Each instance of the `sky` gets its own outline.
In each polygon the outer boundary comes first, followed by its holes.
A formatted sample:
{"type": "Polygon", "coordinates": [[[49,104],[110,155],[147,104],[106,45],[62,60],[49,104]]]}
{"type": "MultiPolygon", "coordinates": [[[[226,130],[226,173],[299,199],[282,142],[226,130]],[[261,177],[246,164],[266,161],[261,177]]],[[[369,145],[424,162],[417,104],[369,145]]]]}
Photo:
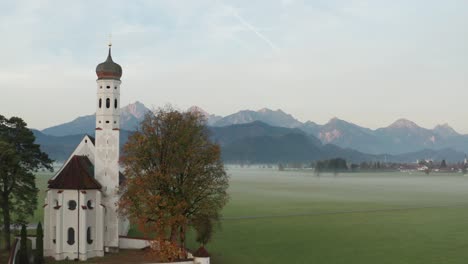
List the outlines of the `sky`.
{"type": "Polygon", "coordinates": [[[106,59],[108,39],[111,34],[113,59],[123,67],[121,105],[139,101],[152,108],[169,104],[181,109],[196,105],[211,113],[225,116],[244,109],[258,110],[262,108],[281,109],[302,121],[310,120],[322,124],[335,117],[371,128],[385,127],[400,118],[407,118],[424,127],[431,128],[438,124],[448,123],[459,132],[468,133],[468,15],[468,1],[460,0],[435,1],[431,0],[316,0],[244,0],[228,1],[224,0],[84,1],[0,1],[0,115],[22,117],[30,127],[41,129],[69,121],[77,117],[95,112],[96,75],[95,66],[106,59]]]}

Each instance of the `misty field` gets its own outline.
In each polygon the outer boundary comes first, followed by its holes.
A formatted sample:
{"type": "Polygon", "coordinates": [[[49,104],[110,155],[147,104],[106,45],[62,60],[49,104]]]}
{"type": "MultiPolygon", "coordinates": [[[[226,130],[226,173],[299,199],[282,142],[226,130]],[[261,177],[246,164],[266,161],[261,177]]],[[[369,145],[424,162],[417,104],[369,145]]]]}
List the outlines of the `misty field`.
{"type": "MultiPolygon", "coordinates": [[[[423,174],[393,173],[358,173],[340,174],[336,177],[328,173],[317,178],[312,172],[286,171],[280,172],[274,169],[242,168],[229,167],[231,200],[223,212],[222,228],[216,232],[213,242],[206,246],[212,255],[212,263],[323,263],[327,264],[400,263],[468,263],[468,178],[459,174],[435,174],[427,176],[423,174]]],[[[44,189],[47,175],[40,175],[38,182],[44,189]]],[[[42,213],[37,213],[35,219],[42,217],[42,213]]],[[[195,243],[191,242],[188,247],[195,248],[195,243]]],[[[41,194],[40,207],[44,201],[41,194]]],[[[135,229],[130,232],[136,234],[135,229]]]]}

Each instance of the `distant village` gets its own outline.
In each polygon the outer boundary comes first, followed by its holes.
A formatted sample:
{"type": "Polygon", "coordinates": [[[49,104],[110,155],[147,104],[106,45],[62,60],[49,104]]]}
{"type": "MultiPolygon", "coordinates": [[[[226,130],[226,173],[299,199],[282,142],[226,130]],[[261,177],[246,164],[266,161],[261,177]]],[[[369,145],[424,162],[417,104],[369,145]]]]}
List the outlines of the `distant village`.
{"type": "MultiPolygon", "coordinates": [[[[429,159],[425,160],[418,160],[412,163],[406,163],[384,162],[379,161],[375,162],[362,162],[358,164],[347,162],[345,159],[338,158],[312,162],[307,164],[305,163],[294,162],[288,163],[280,163],[276,165],[260,165],[260,167],[269,168],[277,167],[279,171],[290,170],[310,170],[316,173],[327,172],[337,173],[340,172],[418,172],[424,172],[425,174],[436,173],[461,173],[465,175],[468,169],[468,160],[465,158],[464,162],[449,163],[444,160],[440,161],[434,161],[429,159]]],[[[245,164],[240,164],[241,167],[250,166],[245,164]]]]}

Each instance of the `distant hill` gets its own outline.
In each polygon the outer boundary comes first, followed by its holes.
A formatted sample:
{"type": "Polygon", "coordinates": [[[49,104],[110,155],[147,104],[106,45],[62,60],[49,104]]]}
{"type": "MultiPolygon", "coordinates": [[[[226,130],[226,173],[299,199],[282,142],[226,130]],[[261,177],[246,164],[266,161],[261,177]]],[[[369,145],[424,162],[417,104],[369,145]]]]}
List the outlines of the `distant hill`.
{"type": "Polygon", "coordinates": [[[222,127],[210,127],[212,134],[213,140],[224,146],[232,143],[246,138],[267,137],[277,138],[283,136],[290,134],[298,134],[302,135],[309,140],[311,144],[318,146],[323,144],[315,137],[311,135],[308,135],[300,129],[294,128],[275,127],[259,121],[253,121],[255,122],[244,124],[239,124],[222,127]]]}
{"type": "MultiPolygon", "coordinates": [[[[96,126],[95,121],[95,114],[92,114],[76,118],[72,121],[62,124],[44,129],[41,132],[48,135],[57,136],[64,136],[76,134],[90,134],[94,135],[94,131],[96,126]]],[[[150,111],[148,108],[138,101],[134,103],[121,108],[121,129],[126,130],[135,130],[137,126],[143,119],[145,114],[150,111]]]]}
{"type": "Polygon", "coordinates": [[[236,113],[227,116],[213,123],[212,126],[225,126],[237,124],[243,124],[250,123],[256,121],[260,121],[273,126],[286,127],[291,128],[298,127],[303,124],[300,122],[291,115],[286,113],[279,109],[275,111],[271,110],[267,108],[264,108],[257,111],[247,110],[240,111],[236,113]]]}
{"type": "MultiPolygon", "coordinates": [[[[210,127],[211,138],[220,144],[222,149],[222,156],[225,162],[238,163],[267,163],[290,162],[309,162],[314,160],[327,159],[338,157],[344,158],[349,161],[358,163],[364,161],[410,162],[423,159],[446,160],[450,162],[461,161],[465,154],[451,149],[433,150],[425,150],[397,155],[378,155],[368,154],[348,148],[344,148],[331,144],[322,144],[320,140],[296,128],[276,127],[257,121],[252,123],[218,127],[210,127]]],[[[85,134],[62,136],[55,136],[47,135],[37,130],[33,130],[36,137],[36,143],[40,144],[42,149],[54,160],[63,161],[72,153],[85,134]]],[[[126,143],[131,131],[121,130],[120,138],[121,147],[126,143]]]]}
{"type": "MultiPolygon", "coordinates": [[[[64,136],[57,136],[47,135],[37,130],[31,129],[36,138],[35,143],[41,145],[41,150],[48,154],[50,158],[56,161],[61,162],[66,160],[71,154],[75,149],[86,134],[79,134],[64,136]]],[[[120,130],[120,148],[127,142],[128,137],[132,132],[125,130],[120,130]]],[[[94,137],[94,133],[90,134],[90,136],[94,137]]]]}
{"type": "Polygon", "coordinates": [[[197,106],[193,106],[189,108],[188,107],[187,111],[192,112],[198,112],[202,114],[206,119],[208,125],[211,126],[223,118],[222,116],[218,116],[213,114],[209,114],[209,113],[205,111],[201,108],[197,106]]]}
{"type": "MultiPolygon", "coordinates": [[[[422,150],[436,150],[441,153],[448,148],[460,153],[468,153],[468,135],[463,135],[457,132],[447,124],[439,125],[432,129],[424,128],[409,120],[400,119],[388,126],[374,130],[351,123],[334,117],[327,123],[322,125],[309,121],[302,123],[291,115],[279,110],[261,109],[257,111],[245,110],[223,117],[208,113],[196,105],[187,110],[201,112],[206,118],[216,140],[226,148],[230,143],[247,138],[269,136],[278,141],[279,137],[290,133],[303,134],[315,145],[328,144],[336,146],[343,150],[348,150],[347,154],[354,150],[360,153],[369,153],[376,157],[384,153],[397,156],[401,154],[416,153],[422,150]]],[[[42,130],[44,134],[55,136],[68,136],[76,134],[94,134],[95,122],[94,115],[79,117],[72,121],[42,130]]],[[[139,102],[121,108],[121,129],[130,131],[134,130],[149,109],[139,102]]]]}

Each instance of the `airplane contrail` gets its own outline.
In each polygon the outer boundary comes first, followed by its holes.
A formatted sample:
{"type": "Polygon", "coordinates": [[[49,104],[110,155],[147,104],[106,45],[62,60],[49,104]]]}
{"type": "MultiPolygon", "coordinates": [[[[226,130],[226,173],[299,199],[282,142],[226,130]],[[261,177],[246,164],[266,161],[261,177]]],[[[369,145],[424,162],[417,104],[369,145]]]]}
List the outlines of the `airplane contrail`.
{"type": "Polygon", "coordinates": [[[259,32],[256,28],[249,23],[234,10],[233,9],[233,14],[239,21],[242,24],[257,35],[259,37],[263,40],[271,47],[273,51],[278,52],[280,49],[270,40],[265,36],[259,32]]]}

